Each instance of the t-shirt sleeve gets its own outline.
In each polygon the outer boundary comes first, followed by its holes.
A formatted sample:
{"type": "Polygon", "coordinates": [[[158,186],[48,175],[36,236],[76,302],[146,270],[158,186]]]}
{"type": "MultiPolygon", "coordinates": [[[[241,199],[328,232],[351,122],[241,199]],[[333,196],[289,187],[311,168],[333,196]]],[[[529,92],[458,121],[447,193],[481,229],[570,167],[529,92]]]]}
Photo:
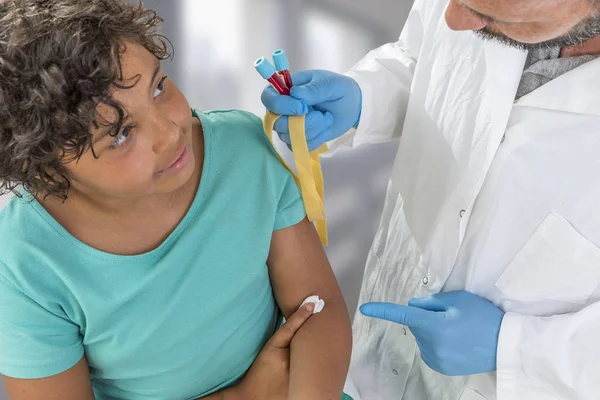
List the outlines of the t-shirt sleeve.
{"type": "Polygon", "coordinates": [[[23,379],[36,379],[55,375],[70,369],[82,358],[84,351],[78,326],[69,321],[67,317],[48,310],[18,288],[0,274],[0,373],[6,376],[23,379]]]}
{"type": "Polygon", "coordinates": [[[282,166],[280,173],[281,175],[280,179],[281,183],[277,183],[280,185],[278,204],[274,226],[274,230],[280,230],[297,224],[305,218],[306,214],[304,204],[299,190],[291,174],[282,166]]]}
{"type": "Polygon", "coordinates": [[[223,145],[227,150],[228,154],[235,155],[235,161],[223,164],[222,169],[230,168],[232,164],[247,172],[244,176],[245,180],[239,183],[239,187],[250,185],[264,189],[260,194],[260,199],[252,198],[247,201],[257,202],[245,207],[261,207],[264,213],[269,216],[269,225],[273,220],[273,231],[280,230],[297,224],[305,218],[306,214],[301,194],[292,175],[283,164],[264,131],[263,122],[261,118],[249,112],[237,110],[223,112],[211,113],[212,123],[228,135],[232,132],[234,136],[227,136],[227,142],[223,145]]]}
{"type": "Polygon", "coordinates": [[[297,224],[303,220],[306,216],[306,212],[301,193],[290,171],[284,166],[275,149],[264,133],[263,123],[260,118],[253,116],[255,126],[257,132],[269,155],[267,159],[267,165],[274,195],[276,196],[277,207],[273,229],[274,231],[284,229],[297,224]]]}

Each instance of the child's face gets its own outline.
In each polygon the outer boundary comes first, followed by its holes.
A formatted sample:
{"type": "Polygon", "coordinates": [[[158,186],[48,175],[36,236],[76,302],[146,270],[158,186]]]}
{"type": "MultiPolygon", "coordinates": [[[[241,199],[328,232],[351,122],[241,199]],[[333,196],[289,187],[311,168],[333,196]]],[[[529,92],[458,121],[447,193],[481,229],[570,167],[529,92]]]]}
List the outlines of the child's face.
{"type": "MultiPolygon", "coordinates": [[[[93,129],[93,151],[88,151],[76,162],[71,162],[66,165],[74,190],[83,192],[87,195],[118,199],[137,199],[153,195],[170,193],[182,187],[192,176],[196,165],[192,139],[193,119],[187,100],[174,84],[161,72],[159,61],[142,46],[136,43],[127,42],[127,47],[121,59],[124,82],[118,83],[130,87],[138,75],[137,83],[129,89],[113,88],[112,97],[121,104],[126,113],[126,119],[122,129],[116,137],[108,135],[109,127],[93,129]]],[[[112,122],[117,120],[115,109],[101,105],[98,110],[102,119],[112,122]]]]}

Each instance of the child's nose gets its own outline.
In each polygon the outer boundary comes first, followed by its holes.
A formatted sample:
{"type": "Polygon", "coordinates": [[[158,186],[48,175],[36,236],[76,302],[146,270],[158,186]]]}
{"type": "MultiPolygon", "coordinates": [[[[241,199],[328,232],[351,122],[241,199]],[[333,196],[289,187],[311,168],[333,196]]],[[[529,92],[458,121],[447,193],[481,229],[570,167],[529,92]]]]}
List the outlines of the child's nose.
{"type": "Polygon", "coordinates": [[[153,150],[155,154],[159,154],[169,149],[172,149],[175,144],[179,142],[181,134],[179,126],[174,122],[168,118],[157,118],[153,124],[153,150]]]}

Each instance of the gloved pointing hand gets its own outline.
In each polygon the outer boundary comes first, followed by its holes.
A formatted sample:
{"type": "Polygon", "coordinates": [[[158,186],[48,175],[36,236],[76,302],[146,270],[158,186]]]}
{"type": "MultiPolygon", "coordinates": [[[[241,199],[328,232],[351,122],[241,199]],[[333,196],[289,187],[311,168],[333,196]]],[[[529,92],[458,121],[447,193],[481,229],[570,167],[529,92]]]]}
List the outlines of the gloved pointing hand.
{"type": "Polygon", "coordinates": [[[316,70],[310,70],[292,74],[292,81],[294,85],[289,96],[280,95],[270,86],[263,91],[261,98],[266,108],[276,114],[284,116],[276,122],[275,129],[279,135],[280,139],[289,145],[291,144],[288,127],[288,115],[306,115],[306,132],[308,145],[310,151],[317,149],[324,143],[339,137],[359,123],[362,105],[362,93],[358,83],[349,77],[328,71],[316,70]]]}
{"type": "Polygon", "coordinates": [[[435,294],[426,298],[412,299],[407,306],[385,303],[366,303],[359,310],[366,316],[383,319],[407,326],[414,335],[421,352],[423,361],[432,369],[447,376],[462,376],[496,371],[496,366],[499,335],[504,313],[489,301],[464,291],[435,294]]]}

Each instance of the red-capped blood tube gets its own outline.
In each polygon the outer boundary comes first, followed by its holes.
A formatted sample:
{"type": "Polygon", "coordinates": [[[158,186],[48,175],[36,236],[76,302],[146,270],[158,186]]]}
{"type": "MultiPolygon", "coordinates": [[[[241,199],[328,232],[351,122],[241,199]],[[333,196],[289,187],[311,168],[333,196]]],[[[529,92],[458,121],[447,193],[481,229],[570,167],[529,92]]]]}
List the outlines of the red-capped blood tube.
{"type": "Polygon", "coordinates": [[[278,74],[273,65],[265,58],[261,57],[255,62],[254,66],[258,73],[272,85],[277,92],[283,95],[290,95],[290,90],[287,86],[282,78],[278,74]]]}

